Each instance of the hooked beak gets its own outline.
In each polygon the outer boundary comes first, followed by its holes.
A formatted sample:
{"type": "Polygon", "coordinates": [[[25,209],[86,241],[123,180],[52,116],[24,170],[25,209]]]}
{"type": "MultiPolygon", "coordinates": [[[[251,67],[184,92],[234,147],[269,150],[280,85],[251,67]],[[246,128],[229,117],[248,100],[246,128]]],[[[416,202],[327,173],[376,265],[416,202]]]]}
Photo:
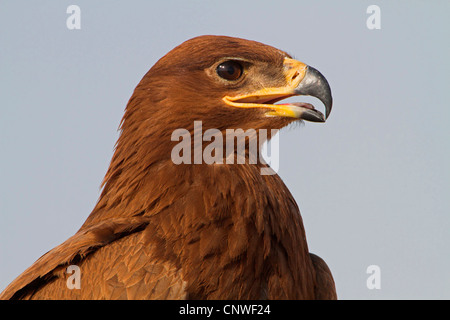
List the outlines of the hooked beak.
{"type": "Polygon", "coordinates": [[[290,117],[315,122],[325,122],[331,112],[332,106],[332,98],[330,86],[324,76],[316,69],[294,59],[285,58],[284,65],[284,74],[287,83],[284,87],[266,88],[250,93],[233,97],[226,96],[223,99],[226,104],[233,107],[246,108],[264,108],[269,110],[264,114],[267,116],[275,116],[290,117]],[[286,98],[299,95],[312,96],[317,98],[325,105],[325,115],[315,109],[313,105],[301,102],[278,104],[274,103],[286,98]]]}

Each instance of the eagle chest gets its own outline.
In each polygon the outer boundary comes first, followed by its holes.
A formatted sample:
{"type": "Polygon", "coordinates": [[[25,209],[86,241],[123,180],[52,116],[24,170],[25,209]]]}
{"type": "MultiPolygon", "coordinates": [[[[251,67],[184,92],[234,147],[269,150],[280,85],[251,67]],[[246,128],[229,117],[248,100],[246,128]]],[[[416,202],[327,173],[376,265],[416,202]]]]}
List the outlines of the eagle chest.
{"type": "Polygon", "coordinates": [[[294,201],[279,177],[270,177],[254,176],[257,184],[246,184],[249,179],[239,179],[234,171],[225,178],[221,175],[213,177],[202,172],[209,182],[203,181],[191,187],[185,197],[188,201],[180,201],[179,205],[175,203],[164,215],[158,214],[147,229],[149,239],[160,247],[157,258],[168,259],[180,268],[187,285],[187,290],[190,298],[218,297],[255,299],[268,298],[275,295],[286,298],[296,296],[294,286],[301,287],[298,281],[302,277],[304,283],[306,278],[299,273],[310,267],[306,258],[308,254],[300,215],[294,201]],[[206,186],[203,190],[194,186],[206,186]],[[267,192],[275,189],[275,193],[267,192]]]}

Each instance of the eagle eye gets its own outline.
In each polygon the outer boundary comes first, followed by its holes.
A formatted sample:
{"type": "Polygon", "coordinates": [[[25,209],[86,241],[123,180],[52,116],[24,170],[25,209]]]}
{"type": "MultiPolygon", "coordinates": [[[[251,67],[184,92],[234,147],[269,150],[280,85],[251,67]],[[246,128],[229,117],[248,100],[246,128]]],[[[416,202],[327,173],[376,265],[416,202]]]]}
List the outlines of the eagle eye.
{"type": "Polygon", "coordinates": [[[231,61],[226,61],[218,65],[216,70],[218,75],[222,78],[231,81],[239,79],[242,76],[243,72],[243,68],[241,64],[239,62],[230,60],[231,61]]]}

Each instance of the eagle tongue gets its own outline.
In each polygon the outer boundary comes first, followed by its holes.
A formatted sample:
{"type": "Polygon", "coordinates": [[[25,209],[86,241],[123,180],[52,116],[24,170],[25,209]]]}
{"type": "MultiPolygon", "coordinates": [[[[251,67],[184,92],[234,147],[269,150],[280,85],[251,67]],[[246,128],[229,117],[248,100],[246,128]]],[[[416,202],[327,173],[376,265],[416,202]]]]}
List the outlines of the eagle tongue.
{"type": "Polygon", "coordinates": [[[308,110],[305,110],[302,114],[300,118],[307,121],[316,122],[325,122],[325,118],[323,114],[321,112],[314,108],[315,107],[311,104],[303,102],[293,102],[295,103],[290,103],[278,104],[281,105],[289,105],[299,107],[308,110]]]}
{"type": "Polygon", "coordinates": [[[312,104],[301,102],[295,102],[291,103],[287,103],[279,104],[280,105],[293,105],[299,107],[301,107],[312,110],[315,110],[314,106],[312,104]]]}

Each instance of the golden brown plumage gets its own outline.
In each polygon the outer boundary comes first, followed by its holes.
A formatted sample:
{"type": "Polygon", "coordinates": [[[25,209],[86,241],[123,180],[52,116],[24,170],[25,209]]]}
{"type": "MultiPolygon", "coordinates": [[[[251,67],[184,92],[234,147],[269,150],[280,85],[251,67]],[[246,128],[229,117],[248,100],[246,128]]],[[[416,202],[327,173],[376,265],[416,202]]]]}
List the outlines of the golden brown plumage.
{"type": "Polygon", "coordinates": [[[158,61],[142,79],[129,101],[121,125],[121,132],[112,161],[104,179],[102,193],[93,211],[76,234],[44,255],[9,285],[0,295],[3,299],[336,299],[333,279],[327,266],[319,257],[309,254],[302,221],[296,202],[278,175],[261,175],[260,169],[268,166],[262,162],[239,164],[173,164],[171,150],[177,142],[171,140],[172,131],[186,127],[192,134],[194,121],[201,120],[203,131],[215,127],[223,132],[227,129],[279,129],[296,120],[324,121],[320,113],[306,105],[273,105],[277,100],[297,94],[317,95],[326,105],[328,114],[332,104],[329,89],[317,71],[292,59],[284,52],[257,42],[221,36],[203,36],[186,41],[158,61]],[[243,72],[238,79],[229,81],[220,77],[217,72],[218,65],[230,60],[239,62],[243,72]],[[66,284],[68,265],[78,265],[81,272],[81,289],[69,289],[66,284]],[[310,78],[317,81],[304,85],[310,78]],[[261,93],[270,98],[261,100],[261,93]]]}

